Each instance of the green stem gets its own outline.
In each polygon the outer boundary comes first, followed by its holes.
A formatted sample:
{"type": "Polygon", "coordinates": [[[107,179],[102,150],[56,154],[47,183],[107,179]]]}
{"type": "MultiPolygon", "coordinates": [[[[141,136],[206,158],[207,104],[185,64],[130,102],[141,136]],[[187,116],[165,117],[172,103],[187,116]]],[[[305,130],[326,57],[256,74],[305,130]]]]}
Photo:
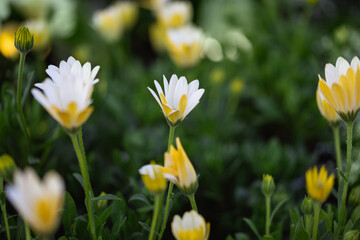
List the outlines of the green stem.
{"type": "MultiPolygon", "coordinates": [[[[334,143],[335,146],[336,160],[338,171],[338,176],[340,176],[339,171],[343,171],[342,169],[341,152],[340,144],[339,129],[339,125],[333,127],[334,143]]],[[[341,179],[342,178],[338,177],[338,184],[340,187],[340,183],[341,179]]]]}
{"type": "Polygon", "coordinates": [[[310,237],[311,235],[311,215],[306,214],[305,217],[305,223],[306,231],[310,237]]]}
{"type": "Polygon", "coordinates": [[[81,172],[83,179],[85,194],[86,202],[86,206],[88,214],[90,229],[91,234],[93,240],[97,240],[94,221],[94,217],[91,199],[90,196],[91,192],[91,188],[89,176],[87,169],[87,165],[84,158],[83,157],[80,148],[78,139],[77,134],[70,134],[71,139],[79,162],[81,172]]]}
{"type": "Polygon", "coordinates": [[[319,220],[320,208],[321,204],[317,202],[315,202],[314,205],[314,220],[313,231],[312,240],[316,240],[317,238],[317,232],[319,220]]]}
{"type": "Polygon", "coordinates": [[[21,127],[24,132],[25,136],[29,143],[30,137],[30,133],[26,123],[24,115],[22,109],[21,94],[22,84],[22,80],[23,70],[26,54],[24,53],[20,53],[19,68],[18,75],[17,94],[17,105],[18,111],[20,118],[20,123],[21,127]]]}
{"type": "Polygon", "coordinates": [[[266,205],[266,221],[265,223],[266,235],[270,234],[270,218],[271,202],[271,197],[267,195],[266,197],[265,195],[266,205]]]}
{"type": "Polygon", "coordinates": [[[338,221],[339,225],[339,230],[342,231],[346,219],[346,204],[348,187],[350,174],[351,166],[352,145],[352,141],[353,127],[354,121],[352,121],[346,123],[347,129],[347,146],[346,167],[346,179],[342,181],[344,181],[344,185],[342,197],[341,202],[340,212],[338,221]]]}
{"type": "Polygon", "coordinates": [[[194,194],[190,195],[188,195],[188,197],[190,201],[192,208],[194,211],[198,212],[198,211],[195,199],[194,194]]]}
{"type": "Polygon", "coordinates": [[[29,226],[26,220],[24,220],[25,232],[26,236],[26,240],[31,240],[31,235],[29,226]]]}
{"type": "Polygon", "coordinates": [[[171,126],[170,127],[169,135],[168,144],[168,151],[170,151],[170,146],[172,145],[175,129],[177,127],[171,126]]]}
{"type": "MultiPolygon", "coordinates": [[[[86,157],[85,152],[83,141],[82,132],[82,127],[80,127],[78,131],[78,135],[79,145],[81,150],[82,158],[84,159],[84,163],[86,170],[87,174],[89,172],[88,169],[86,157]]],[[[91,196],[91,198],[94,197],[93,191],[90,183],[89,185],[91,196]]]]}
{"type": "MultiPolygon", "coordinates": [[[[7,238],[9,240],[11,239],[9,227],[8,222],[7,214],[6,209],[6,205],[5,198],[4,196],[4,201],[2,201],[1,206],[1,210],[3,214],[6,230],[7,238]]],[[[0,176],[0,194],[4,193],[3,192],[3,180],[0,176]]]]}
{"type": "Polygon", "coordinates": [[[155,207],[154,209],[152,221],[150,235],[149,233],[149,238],[147,239],[152,240],[155,232],[155,229],[158,215],[161,201],[161,196],[157,195],[155,197],[155,207]]]}

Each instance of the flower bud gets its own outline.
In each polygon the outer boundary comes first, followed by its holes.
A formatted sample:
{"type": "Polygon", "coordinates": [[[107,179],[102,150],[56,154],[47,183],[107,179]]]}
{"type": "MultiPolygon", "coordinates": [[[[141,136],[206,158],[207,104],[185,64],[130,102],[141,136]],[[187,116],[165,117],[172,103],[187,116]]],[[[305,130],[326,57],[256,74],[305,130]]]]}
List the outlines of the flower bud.
{"type": "Polygon", "coordinates": [[[303,201],[301,205],[301,209],[304,214],[307,215],[311,215],[313,214],[313,210],[312,199],[310,197],[306,196],[303,201]]]}
{"type": "Polygon", "coordinates": [[[160,166],[153,163],[140,167],[139,172],[140,174],[144,183],[144,184],[151,194],[156,195],[162,194],[165,190],[167,183],[163,173],[160,168],[160,166]]]}
{"type": "Polygon", "coordinates": [[[14,171],[16,170],[16,166],[12,157],[6,154],[5,154],[0,157],[0,176],[8,182],[12,182],[13,176],[14,171]]]}
{"type": "MultiPolygon", "coordinates": [[[[96,208],[97,206],[97,210],[102,211],[107,205],[108,200],[101,200],[97,201],[96,208]]],[[[98,196],[101,197],[105,195],[107,194],[104,192],[100,192],[102,193],[98,196]]]]}
{"type": "Polygon", "coordinates": [[[275,184],[273,179],[271,175],[265,174],[263,176],[262,186],[262,190],[263,194],[267,197],[272,195],[274,193],[275,189],[275,184]]]}
{"type": "Polygon", "coordinates": [[[17,48],[19,52],[26,54],[33,48],[34,40],[34,38],[27,27],[21,27],[16,31],[15,35],[15,39],[14,44],[16,48],[17,48]]]}

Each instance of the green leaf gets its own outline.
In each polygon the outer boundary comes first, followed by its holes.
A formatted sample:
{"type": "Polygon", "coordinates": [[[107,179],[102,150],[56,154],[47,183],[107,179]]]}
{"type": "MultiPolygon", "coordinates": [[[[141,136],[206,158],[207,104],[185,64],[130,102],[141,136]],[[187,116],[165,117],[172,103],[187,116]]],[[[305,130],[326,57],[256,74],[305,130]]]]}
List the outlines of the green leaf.
{"type": "Polygon", "coordinates": [[[353,223],[351,219],[347,222],[347,223],[345,227],[344,232],[345,233],[349,231],[353,228],[353,223]]]}
{"type": "Polygon", "coordinates": [[[271,214],[269,222],[270,222],[270,226],[271,224],[273,219],[276,213],[287,200],[288,202],[288,199],[284,199],[278,203],[271,214]]]}
{"type": "Polygon", "coordinates": [[[60,236],[62,237],[58,238],[58,240],[67,240],[69,239],[64,236],[60,236]]]}
{"type": "Polygon", "coordinates": [[[326,226],[326,229],[329,231],[331,231],[332,227],[332,221],[328,215],[325,211],[321,209],[320,214],[320,219],[322,219],[323,218],[325,222],[326,226]]]}
{"type": "Polygon", "coordinates": [[[114,225],[111,232],[112,232],[113,239],[117,239],[119,238],[119,234],[122,226],[123,226],[127,219],[125,216],[122,220],[119,219],[114,225]]]}
{"type": "Polygon", "coordinates": [[[102,222],[104,223],[108,218],[111,214],[112,212],[112,206],[109,207],[103,211],[103,212],[100,217],[101,221],[102,222]]]}
{"type": "Polygon", "coordinates": [[[83,189],[84,189],[84,185],[82,176],[78,173],[73,173],[73,175],[78,182],[79,182],[83,189]]]}
{"type": "Polygon", "coordinates": [[[116,200],[121,201],[121,198],[120,198],[115,195],[111,194],[108,194],[101,196],[90,199],[93,201],[106,200],[116,200]]]}
{"type": "Polygon", "coordinates": [[[297,211],[289,210],[290,217],[291,221],[291,225],[292,224],[296,225],[300,218],[299,213],[297,211]]]}
{"type": "Polygon", "coordinates": [[[150,232],[151,229],[150,229],[149,225],[143,222],[139,221],[138,222],[146,231],[150,232]]]}
{"type": "Polygon", "coordinates": [[[273,236],[269,235],[264,235],[262,239],[263,240],[274,240],[273,236]]]}
{"type": "Polygon", "coordinates": [[[320,240],[334,240],[334,236],[332,232],[330,231],[327,232],[322,236],[318,239],[320,240]]]}
{"type": "Polygon", "coordinates": [[[338,169],[337,169],[342,178],[346,181],[344,182],[348,182],[348,181],[346,177],[342,171],[338,169]]]}
{"type": "Polygon", "coordinates": [[[257,237],[259,240],[261,240],[262,239],[255,225],[251,220],[247,218],[243,218],[243,219],[248,225],[257,237]]]}
{"type": "Polygon", "coordinates": [[[309,234],[306,231],[303,226],[303,219],[301,218],[297,223],[295,229],[295,236],[297,240],[310,240],[309,234]]]}
{"type": "Polygon", "coordinates": [[[143,194],[136,194],[134,195],[129,198],[129,202],[135,201],[139,201],[143,202],[147,205],[151,205],[152,207],[152,205],[146,198],[143,194]]]}
{"type": "Polygon", "coordinates": [[[71,233],[72,225],[74,223],[74,219],[75,219],[77,215],[76,210],[76,206],[74,201],[71,196],[67,191],[65,194],[64,208],[62,218],[62,220],[66,233],[71,233]]]}
{"type": "Polygon", "coordinates": [[[250,239],[248,235],[244,233],[236,233],[235,235],[235,239],[238,240],[249,240],[250,239]]]}
{"type": "Polygon", "coordinates": [[[360,218],[360,206],[357,206],[353,211],[352,216],[351,214],[351,219],[354,223],[355,222],[360,218]]]}

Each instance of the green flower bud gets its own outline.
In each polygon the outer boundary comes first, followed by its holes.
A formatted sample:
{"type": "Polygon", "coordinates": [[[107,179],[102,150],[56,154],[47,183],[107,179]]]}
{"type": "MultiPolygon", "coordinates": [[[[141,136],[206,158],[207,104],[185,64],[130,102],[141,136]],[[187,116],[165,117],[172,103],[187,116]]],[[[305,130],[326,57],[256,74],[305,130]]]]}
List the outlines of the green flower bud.
{"type": "Polygon", "coordinates": [[[22,53],[27,54],[33,47],[34,42],[34,38],[33,33],[32,35],[27,27],[21,27],[16,31],[15,35],[15,39],[14,44],[18,51],[22,53]]]}
{"type": "Polygon", "coordinates": [[[307,215],[312,215],[313,213],[313,206],[312,199],[310,197],[306,196],[303,201],[301,205],[301,209],[304,214],[307,215]]]}
{"type": "Polygon", "coordinates": [[[359,239],[360,231],[358,230],[353,230],[346,232],[344,236],[344,240],[357,240],[359,239]]]}
{"type": "MultiPolygon", "coordinates": [[[[101,200],[97,201],[96,208],[97,206],[97,210],[102,211],[107,205],[108,200],[101,200]]],[[[100,197],[106,195],[106,193],[104,192],[100,192],[102,193],[98,196],[100,197]]]]}
{"type": "Polygon", "coordinates": [[[271,175],[265,174],[263,176],[262,187],[262,191],[265,196],[270,196],[274,193],[275,189],[275,184],[273,179],[271,175]]]}
{"type": "Polygon", "coordinates": [[[5,154],[0,157],[0,176],[8,182],[12,182],[13,178],[13,174],[16,169],[16,166],[12,157],[6,154],[5,154]]]}

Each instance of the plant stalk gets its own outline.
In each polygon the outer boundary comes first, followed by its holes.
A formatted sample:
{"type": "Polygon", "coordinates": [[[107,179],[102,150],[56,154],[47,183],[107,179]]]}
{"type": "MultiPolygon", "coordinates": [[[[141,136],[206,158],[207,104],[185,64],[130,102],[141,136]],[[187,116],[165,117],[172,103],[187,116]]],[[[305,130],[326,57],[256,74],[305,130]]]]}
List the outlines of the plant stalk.
{"type": "Polygon", "coordinates": [[[265,231],[266,235],[270,234],[270,219],[271,203],[271,196],[267,195],[265,196],[266,204],[266,214],[265,231]]]}
{"type": "Polygon", "coordinates": [[[317,202],[315,202],[314,205],[314,220],[313,231],[312,240],[316,240],[317,238],[317,232],[319,220],[319,217],[321,204],[317,202]]]}
{"type": "Polygon", "coordinates": [[[19,68],[18,75],[17,94],[17,108],[20,119],[20,125],[23,131],[28,142],[30,141],[30,133],[26,123],[24,115],[22,109],[21,93],[22,87],[22,79],[24,64],[26,56],[26,53],[20,53],[19,68]]]}
{"type": "Polygon", "coordinates": [[[150,235],[149,233],[149,238],[147,239],[152,240],[154,236],[155,230],[157,219],[159,212],[160,205],[161,201],[161,197],[160,195],[156,195],[155,198],[155,207],[154,209],[152,221],[150,235]]]}
{"type": "Polygon", "coordinates": [[[334,144],[336,156],[336,160],[338,171],[338,184],[340,187],[341,178],[339,172],[339,171],[343,171],[342,167],[341,152],[340,144],[339,129],[339,125],[332,127],[333,131],[334,139],[334,144]]]}
{"type": "Polygon", "coordinates": [[[190,201],[192,208],[194,211],[198,212],[198,211],[195,199],[194,194],[190,195],[188,195],[188,197],[190,201]]]}

